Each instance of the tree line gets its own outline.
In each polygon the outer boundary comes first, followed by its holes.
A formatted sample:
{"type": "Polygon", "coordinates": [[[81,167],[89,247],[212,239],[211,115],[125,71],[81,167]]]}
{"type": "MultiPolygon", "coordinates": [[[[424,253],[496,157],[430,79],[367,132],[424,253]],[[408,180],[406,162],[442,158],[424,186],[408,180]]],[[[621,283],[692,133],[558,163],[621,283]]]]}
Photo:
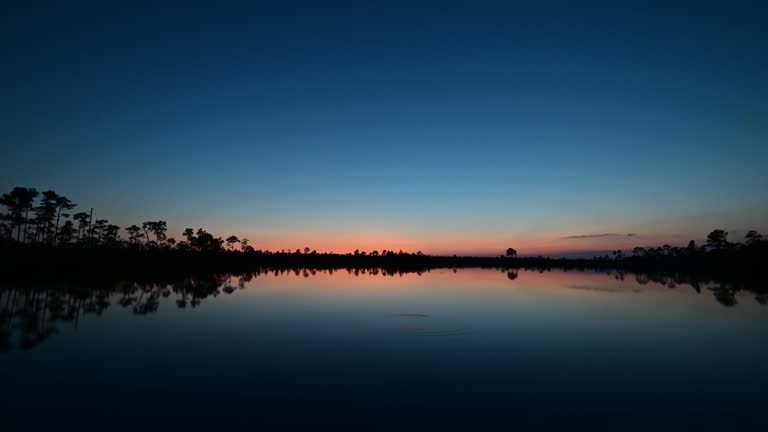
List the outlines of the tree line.
{"type": "MultiPolygon", "coordinates": [[[[72,212],[79,206],[67,197],[52,190],[38,192],[35,188],[14,187],[11,191],[0,196],[0,206],[5,207],[6,212],[0,215],[0,244],[58,248],[66,247],[95,248],[117,248],[174,250],[205,253],[226,251],[263,254],[298,255],[326,255],[308,247],[302,249],[273,251],[254,249],[249,240],[232,235],[225,238],[217,237],[203,229],[185,228],[180,241],[167,235],[167,222],[162,220],[148,221],[122,228],[94,215],[94,210],[72,212]],[[126,235],[121,237],[121,230],[126,235]]],[[[359,257],[400,256],[426,256],[420,251],[413,253],[389,250],[365,252],[358,249],[346,255],[359,257]]]]}
{"type": "Polygon", "coordinates": [[[621,250],[612,250],[610,254],[593,258],[597,260],[610,261],[627,261],[660,260],[672,258],[698,258],[707,256],[712,257],[742,256],[759,254],[763,255],[768,252],[768,238],[754,230],[749,230],[746,234],[743,242],[729,241],[729,233],[722,229],[716,229],[707,234],[704,245],[698,245],[694,240],[690,240],[685,247],[673,246],[668,244],[658,247],[634,247],[631,251],[631,255],[627,255],[621,250]]]}
{"type": "MultiPolygon", "coordinates": [[[[95,217],[93,210],[73,212],[79,206],[67,197],[50,190],[39,192],[34,188],[14,187],[11,191],[0,196],[0,204],[7,212],[0,214],[0,245],[25,245],[48,249],[75,248],[87,249],[170,250],[185,252],[215,253],[220,252],[239,252],[262,256],[276,256],[294,260],[296,256],[301,256],[302,260],[326,257],[336,257],[350,259],[357,263],[366,260],[387,258],[389,262],[406,260],[410,264],[413,260],[432,261],[449,258],[453,266],[462,260],[463,265],[532,265],[551,266],[553,262],[565,267],[582,264],[583,260],[553,260],[543,257],[518,258],[518,250],[510,247],[499,257],[437,257],[425,255],[420,251],[413,253],[389,250],[356,251],[344,254],[320,253],[308,247],[302,249],[273,251],[254,249],[249,240],[232,235],[222,239],[202,229],[185,228],[180,241],[168,236],[166,220],[144,221],[140,225],[134,224],[123,229],[105,219],[95,217]]],[[[677,265],[718,261],[731,265],[737,261],[752,263],[768,256],[768,238],[754,230],[748,231],[743,242],[730,242],[726,230],[716,229],[708,234],[704,245],[697,245],[693,239],[684,247],[665,245],[658,247],[636,247],[628,254],[621,250],[614,250],[609,255],[597,256],[591,260],[592,266],[638,266],[677,265]]]]}
{"type": "Polygon", "coordinates": [[[72,212],[78,205],[70,199],[51,190],[39,192],[34,188],[14,187],[10,192],[1,194],[0,203],[7,211],[0,215],[0,238],[6,243],[36,246],[57,247],[111,247],[162,248],[199,251],[223,251],[225,242],[228,250],[236,250],[237,245],[242,252],[253,251],[247,239],[240,239],[236,236],[230,236],[225,240],[214,236],[201,228],[195,231],[189,227],[183,232],[184,240],[178,242],[175,238],[167,236],[167,221],[145,221],[138,225],[134,224],[125,228],[126,238],[121,237],[121,227],[111,223],[106,219],[94,218],[94,212],[92,208],[87,211],[72,212]]]}

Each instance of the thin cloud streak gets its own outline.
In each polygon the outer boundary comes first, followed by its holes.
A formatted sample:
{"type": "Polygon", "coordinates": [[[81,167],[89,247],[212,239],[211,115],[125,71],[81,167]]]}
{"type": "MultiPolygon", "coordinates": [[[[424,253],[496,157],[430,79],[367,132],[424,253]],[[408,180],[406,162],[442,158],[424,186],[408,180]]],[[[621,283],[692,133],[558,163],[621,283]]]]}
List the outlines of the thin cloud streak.
{"type": "Polygon", "coordinates": [[[598,234],[575,235],[563,237],[561,238],[566,239],[590,239],[594,238],[615,237],[634,237],[638,235],[634,233],[621,234],[617,233],[600,233],[598,234]]]}

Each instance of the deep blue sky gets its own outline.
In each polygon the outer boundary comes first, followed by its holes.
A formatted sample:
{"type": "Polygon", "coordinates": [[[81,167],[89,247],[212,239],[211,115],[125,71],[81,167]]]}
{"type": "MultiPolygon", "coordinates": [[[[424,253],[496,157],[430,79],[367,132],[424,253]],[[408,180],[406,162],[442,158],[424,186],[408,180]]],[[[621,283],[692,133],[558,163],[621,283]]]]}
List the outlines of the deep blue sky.
{"type": "Polygon", "coordinates": [[[186,226],[204,226],[220,236],[231,233],[249,236],[257,246],[330,249],[398,247],[436,252],[494,253],[508,243],[523,251],[588,250],[620,244],[646,244],[703,237],[709,229],[720,226],[742,235],[746,228],[768,229],[768,7],[758,2],[432,2],[361,2],[259,2],[155,5],[159,2],[28,3],[1,6],[0,189],[20,185],[54,189],[120,225],[165,218],[175,235],[186,226]],[[569,240],[566,236],[610,234],[569,240]]]}

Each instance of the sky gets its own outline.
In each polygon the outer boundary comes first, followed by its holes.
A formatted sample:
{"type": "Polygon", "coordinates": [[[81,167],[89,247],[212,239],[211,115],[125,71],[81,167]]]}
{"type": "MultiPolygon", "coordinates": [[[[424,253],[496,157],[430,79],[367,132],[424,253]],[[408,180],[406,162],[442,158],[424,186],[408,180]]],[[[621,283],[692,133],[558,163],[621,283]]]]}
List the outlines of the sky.
{"type": "Polygon", "coordinates": [[[401,249],[429,253],[496,255],[513,246],[523,255],[575,253],[700,240],[713,228],[724,228],[737,238],[749,229],[768,230],[768,6],[763,2],[632,2],[451,2],[386,1],[344,2],[71,2],[8,2],[0,6],[0,191],[19,185],[58,191],[99,217],[124,226],[148,220],[166,220],[174,237],[187,227],[203,227],[216,235],[248,237],[256,249],[313,248],[322,251],[401,249]]]}

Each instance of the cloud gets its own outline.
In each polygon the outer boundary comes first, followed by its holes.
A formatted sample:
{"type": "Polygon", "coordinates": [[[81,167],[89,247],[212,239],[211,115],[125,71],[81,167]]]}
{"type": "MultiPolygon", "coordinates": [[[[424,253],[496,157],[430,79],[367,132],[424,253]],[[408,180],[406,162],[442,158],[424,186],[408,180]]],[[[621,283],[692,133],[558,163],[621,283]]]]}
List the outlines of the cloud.
{"type": "Polygon", "coordinates": [[[633,237],[638,235],[634,233],[621,234],[617,233],[599,233],[597,234],[574,235],[563,237],[565,239],[589,239],[594,238],[615,237],[633,237]]]}

